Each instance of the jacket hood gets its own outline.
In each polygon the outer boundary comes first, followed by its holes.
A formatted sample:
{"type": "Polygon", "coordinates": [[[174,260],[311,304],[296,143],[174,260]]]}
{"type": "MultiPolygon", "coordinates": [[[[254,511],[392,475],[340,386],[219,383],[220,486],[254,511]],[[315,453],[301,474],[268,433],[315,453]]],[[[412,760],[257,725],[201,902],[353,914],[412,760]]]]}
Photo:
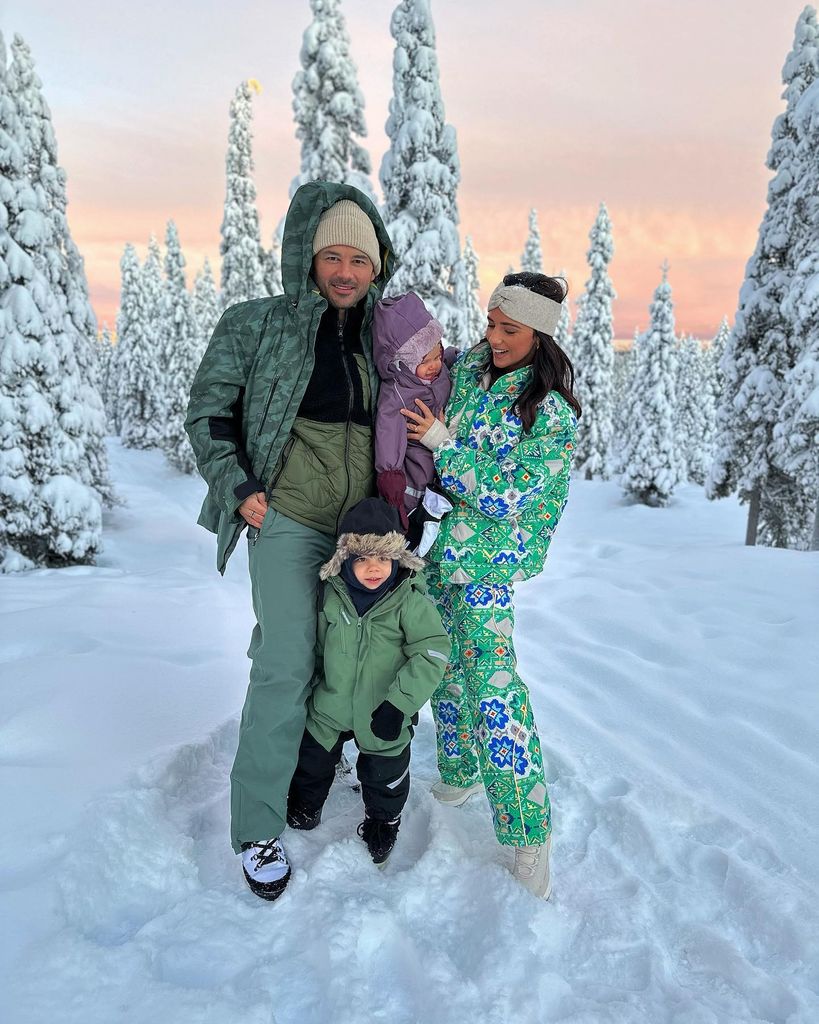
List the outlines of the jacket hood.
{"type": "Polygon", "coordinates": [[[329,561],[322,566],[319,574],[321,579],[325,580],[340,573],[342,564],[349,556],[370,555],[388,557],[398,562],[399,567],[414,570],[422,569],[425,561],[409,551],[407,539],[400,532],[390,532],[385,534],[366,534],[344,533],[339,536],[335,552],[329,561]]]}
{"type": "Polygon", "coordinates": [[[283,234],[281,260],[283,289],[288,299],[298,302],[313,285],[308,284],[313,260],[312,243],[321,215],[331,206],[343,199],[352,200],[364,211],[373,223],[381,252],[382,269],[371,288],[376,290],[376,299],[397,268],[397,262],[392,249],[392,244],[377,208],[369,198],[354,186],[331,182],[313,181],[300,186],[294,194],[287,212],[283,234]]]}
{"type": "Polygon", "coordinates": [[[376,304],[373,321],[373,356],[381,378],[386,377],[391,363],[400,358],[412,372],[427,353],[442,341],[443,330],[440,324],[428,310],[421,299],[413,291],[399,296],[382,299],[376,304]]]}

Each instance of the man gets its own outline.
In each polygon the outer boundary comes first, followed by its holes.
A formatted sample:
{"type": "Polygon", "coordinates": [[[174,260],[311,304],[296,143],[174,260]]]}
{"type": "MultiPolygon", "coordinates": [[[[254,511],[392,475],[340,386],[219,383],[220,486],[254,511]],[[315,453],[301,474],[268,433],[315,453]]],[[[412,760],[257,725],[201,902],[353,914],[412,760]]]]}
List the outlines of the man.
{"type": "Polygon", "coordinates": [[[234,851],[242,854],[245,877],[254,894],[272,901],[284,891],[291,871],[279,837],[285,826],[287,794],[305,724],[307,698],[314,667],[318,570],[333,552],[339,520],[359,500],[374,493],[372,426],[379,382],[372,359],[371,328],[373,309],[394,269],[390,240],[375,206],[353,186],[313,181],[296,191],[287,214],[282,249],[284,295],[236,304],[222,315],[192,385],[186,428],[201,472],[209,488],[198,522],[217,534],[217,564],[222,573],[243,528],[247,525],[253,608],[257,620],[248,652],[252,665],[231,780],[231,838],[234,851]]]}

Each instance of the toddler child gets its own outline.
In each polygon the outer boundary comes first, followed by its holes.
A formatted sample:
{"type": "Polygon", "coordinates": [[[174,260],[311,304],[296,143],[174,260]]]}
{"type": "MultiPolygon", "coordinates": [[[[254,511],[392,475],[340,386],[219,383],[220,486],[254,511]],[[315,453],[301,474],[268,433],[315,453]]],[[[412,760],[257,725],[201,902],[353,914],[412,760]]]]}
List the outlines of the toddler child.
{"type": "Polygon", "coordinates": [[[360,751],[356,766],[366,814],[358,829],[375,864],[383,864],[393,849],[409,787],[410,743],[418,712],[442,680],[450,652],[450,642],[439,615],[416,572],[424,563],[408,550],[396,509],[375,497],[360,501],[342,517],[336,551],[319,573],[326,585],[318,626],[316,683],[307,704],[307,721],[288,798],[287,823],[292,828],[310,830],[318,826],[345,740],[354,739],[360,751]]]}

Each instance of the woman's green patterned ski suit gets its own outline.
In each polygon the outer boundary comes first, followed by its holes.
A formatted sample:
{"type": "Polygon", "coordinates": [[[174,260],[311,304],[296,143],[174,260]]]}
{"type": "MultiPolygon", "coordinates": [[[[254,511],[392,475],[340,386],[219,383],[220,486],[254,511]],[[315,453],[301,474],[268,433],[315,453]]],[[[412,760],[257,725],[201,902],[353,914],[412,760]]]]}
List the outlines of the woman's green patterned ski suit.
{"type": "Polygon", "coordinates": [[[458,432],[435,450],[436,469],[455,508],[445,517],[429,558],[428,582],[452,642],[451,659],[441,685],[431,699],[438,737],[438,766],[443,782],[462,788],[482,780],[492,809],[498,842],[514,846],[543,844],[551,832],[551,817],[540,743],[525,683],[519,678],[512,638],[514,622],[513,583],[540,573],[555,528],[565,505],[577,422],[571,406],[555,391],[541,401],[532,431],[527,434],[510,407],[529,382],[531,371],[528,366],[505,374],[485,391],[488,344],[480,343],[455,366],[453,393],[447,409],[448,424],[458,432]]]}

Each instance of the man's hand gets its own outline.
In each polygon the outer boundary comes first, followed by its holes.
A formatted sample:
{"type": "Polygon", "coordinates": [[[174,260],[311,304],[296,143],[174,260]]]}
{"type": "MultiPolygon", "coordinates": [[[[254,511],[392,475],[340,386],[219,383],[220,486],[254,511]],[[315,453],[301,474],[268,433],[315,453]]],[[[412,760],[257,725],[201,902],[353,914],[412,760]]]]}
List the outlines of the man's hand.
{"type": "Polygon", "coordinates": [[[238,512],[250,526],[261,527],[263,519],[267,511],[268,506],[266,501],[264,492],[256,492],[245,499],[239,507],[238,512]]]}

